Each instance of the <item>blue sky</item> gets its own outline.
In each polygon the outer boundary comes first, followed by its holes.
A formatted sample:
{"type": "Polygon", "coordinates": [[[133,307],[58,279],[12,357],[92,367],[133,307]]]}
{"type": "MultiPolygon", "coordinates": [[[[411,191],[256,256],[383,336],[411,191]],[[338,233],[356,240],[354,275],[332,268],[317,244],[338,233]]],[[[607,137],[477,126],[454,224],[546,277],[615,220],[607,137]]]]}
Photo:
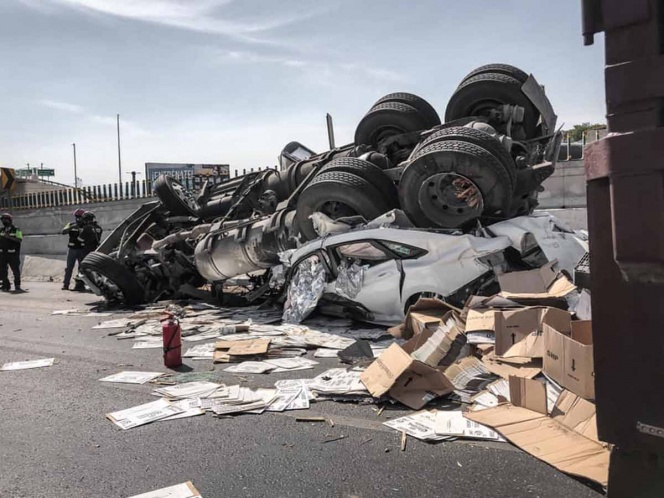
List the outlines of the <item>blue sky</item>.
{"type": "Polygon", "coordinates": [[[546,90],[562,122],[571,125],[585,121],[604,122],[603,39],[598,36],[594,47],[582,46],[580,0],[549,2],[538,0],[325,0],[3,0],[0,4],[0,59],[4,62],[0,79],[0,165],[10,167],[43,166],[57,169],[56,180],[73,184],[72,143],[77,142],[79,176],[88,184],[117,181],[116,113],[121,114],[123,171],[143,171],[146,162],[229,163],[233,169],[273,165],[280,150],[290,140],[298,140],[319,152],[326,148],[325,112],[334,116],[337,143],[351,142],[357,122],[377,98],[393,91],[408,91],[423,96],[443,115],[448,98],[464,75],[476,66],[493,62],[510,63],[534,74],[546,90]]]}

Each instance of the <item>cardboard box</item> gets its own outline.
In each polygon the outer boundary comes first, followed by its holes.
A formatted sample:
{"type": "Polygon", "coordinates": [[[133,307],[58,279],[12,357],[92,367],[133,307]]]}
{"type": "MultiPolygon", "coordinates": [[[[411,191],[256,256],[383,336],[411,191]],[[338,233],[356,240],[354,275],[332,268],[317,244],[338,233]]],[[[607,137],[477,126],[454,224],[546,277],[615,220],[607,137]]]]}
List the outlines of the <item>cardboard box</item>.
{"type": "Polygon", "coordinates": [[[570,313],[556,308],[542,307],[525,307],[513,309],[473,309],[468,312],[465,329],[466,333],[476,331],[493,331],[495,335],[495,356],[512,357],[542,358],[544,354],[543,329],[543,323],[558,327],[567,324],[571,318],[570,313]]]}
{"type": "Polygon", "coordinates": [[[501,290],[499,296],[504,298],[522,303],[532,303],[552,305],[562,302],[564,297],[577,288],[563,275],[553,267],[558,262],[554,260],[540,268],[526,271],[505,273],[497,277],[501,290]]]}
{"type": "Polygon", "coordinates": [[[425,364],[412,358],[403,348],[396,344],[393,344],[361,374],[360,378],[362,382],[374,397],[379,397],[387,393],[396,400],[413,409],[420,409],[433,399],[453,391],[453,386],[441,370],[425,364]]]}
{"type": "Polygon", "coordinates": [[[508,380],[510,376],[522,377],[520,378],[531,379],[539,375],[542,371],[542,360],[526,358],[527,361],[516,364],[504,361],[500,358],[496,357],[493,352],[483,356],[481,361],[490,372],[508,380]]]}
{"type": "Polygon", "coordinates": [[[592,330],[590,321],[569,321],[565,324],[544,324],[544,338],[545,352],[543,364],[543,372],[565,388],[584,398],[593,400],[595,396],[592,330]]]}
{"type": "Polygon", "coordinates": [[[565,390],[561,395],[550,417],[532,410],[507,403],[480,411],[469,411],[464,413],[464,417],[493,428],[511,442],[525,451],[551,465],[563,472],[592,480],[604,486],[608,484],[609,454],[608,448],[597,440],[594,405],[565,390]]]}
{"type": "Polygon", "coordinates": [[[408,309],[404,323],[388,329],[388,333],[398,338],[408,339],[421,333],[426,329],[435,331],[443,318],[452,308],[442,301],[434,298],[420,298],[417,302],[408,309]]]}
{"type": "Polygon", "coordinates": [[[547,415],[547,395],[545,383],[535,380],[514,376],[510,376],[509,380],[510,400],[513,405],[525,408],[542,414],[547,415]]]}

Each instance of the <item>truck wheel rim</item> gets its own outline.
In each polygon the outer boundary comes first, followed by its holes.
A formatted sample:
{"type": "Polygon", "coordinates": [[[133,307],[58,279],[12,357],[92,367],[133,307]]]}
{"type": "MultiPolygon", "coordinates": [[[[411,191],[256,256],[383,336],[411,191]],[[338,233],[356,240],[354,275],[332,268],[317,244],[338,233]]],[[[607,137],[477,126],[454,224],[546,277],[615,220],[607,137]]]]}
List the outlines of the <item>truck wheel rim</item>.
{"type": "Polygon", "coordinates": [[[468,221],[478,218],[484,210],[484,199],[478,186],[467,177],[453,173],[440,173],[427,178],[421,185],[418,199],[421,209],[430,220],[442,227],[457,227],[468,221]]]}

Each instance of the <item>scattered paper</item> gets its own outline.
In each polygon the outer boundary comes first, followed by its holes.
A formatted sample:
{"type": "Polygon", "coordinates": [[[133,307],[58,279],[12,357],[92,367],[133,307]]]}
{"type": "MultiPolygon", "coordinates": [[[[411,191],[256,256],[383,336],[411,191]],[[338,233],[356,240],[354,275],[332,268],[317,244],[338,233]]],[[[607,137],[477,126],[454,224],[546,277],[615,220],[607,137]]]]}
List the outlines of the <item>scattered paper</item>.
{"type": "Polygon", "coordinates": [[[157,372],[122,371],[98,380],[104,382],[136,384],[143,384],[163,375],[163,373],[157,372]]]}
{"type": "Polygon", "coordinates": [[[134,496],[129,498],[202,498],[200,493],[189,480],[187,482],[150,492],[134,496]]]}
{"type": "Polygon", "coordinates": [[[408,435],[420,440],[429,441],[438,441],[450,439],[450,436],[435,434],[435,411],[422,411],[416,413],[385,422],[382,424],[400,432],[404,432],[408,435]]]}
{"type": "Polygon", "coordinates": [[[12,362],[4,364],[0,369],[0,371],[5,371],[20,370],[38,368],[53,366],[55,358],[46,358],[44,359],[32,360],[28,361],[12,362]]]}
{"type": "Polygon", "coordinates": [[[498,433],[489,428],[471,420],[464,418],[462,411],[444,411],[440,410],[436,412],[434,429],[436,434],[447,436],[457,436],[466,438],[481,439],[499,441],[505,441],[498,433]]]}
{"type": "Polygon", "coordinates": [[[161,339],[157,341],[137,341],[133,343],[132,349],[159,349],[163,348],[163,342],[161,339]]]}
{"type": "Polygon", "coordinates": [[[314,357],[319,358],[337,358],[340,350],[336,349],[319,348],[314,352],[314,357]]]}
{"type": "Polygon", "coordinates": [[[107,418],[124,430],[132,428],[149,423],[183,412],[183,410],[163,399],[119,411],[110,413],[106,415],[107,418]]]}
{"type": "Polygon", "coordinates": [[[266,373],[270,371],[275,369],[276,367],[266,362],[254,361],[244,361],[244,362],[228,367],[223,371],[234,373],[240,373],[261,374],[266,373]]]}

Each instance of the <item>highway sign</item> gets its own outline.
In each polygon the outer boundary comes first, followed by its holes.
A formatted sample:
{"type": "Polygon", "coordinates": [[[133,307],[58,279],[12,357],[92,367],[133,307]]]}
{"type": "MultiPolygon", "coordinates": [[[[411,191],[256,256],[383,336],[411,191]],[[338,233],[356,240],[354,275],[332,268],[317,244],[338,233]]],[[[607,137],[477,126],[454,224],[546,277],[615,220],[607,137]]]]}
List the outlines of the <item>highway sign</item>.
{"type": "Polygon", "coordinates": [[[9,191],[14,189],[15,183],[15,176],[16,178],[15,170],[11,168],[0,168],[0,190],[9,191]]]}
{"type": "Polygon", "coordinates": [[[38,169],[37,172],[38,176],[45,176],[49,177],[51,176],[55,176],[55,170],[53,169],[38,169]]]}

